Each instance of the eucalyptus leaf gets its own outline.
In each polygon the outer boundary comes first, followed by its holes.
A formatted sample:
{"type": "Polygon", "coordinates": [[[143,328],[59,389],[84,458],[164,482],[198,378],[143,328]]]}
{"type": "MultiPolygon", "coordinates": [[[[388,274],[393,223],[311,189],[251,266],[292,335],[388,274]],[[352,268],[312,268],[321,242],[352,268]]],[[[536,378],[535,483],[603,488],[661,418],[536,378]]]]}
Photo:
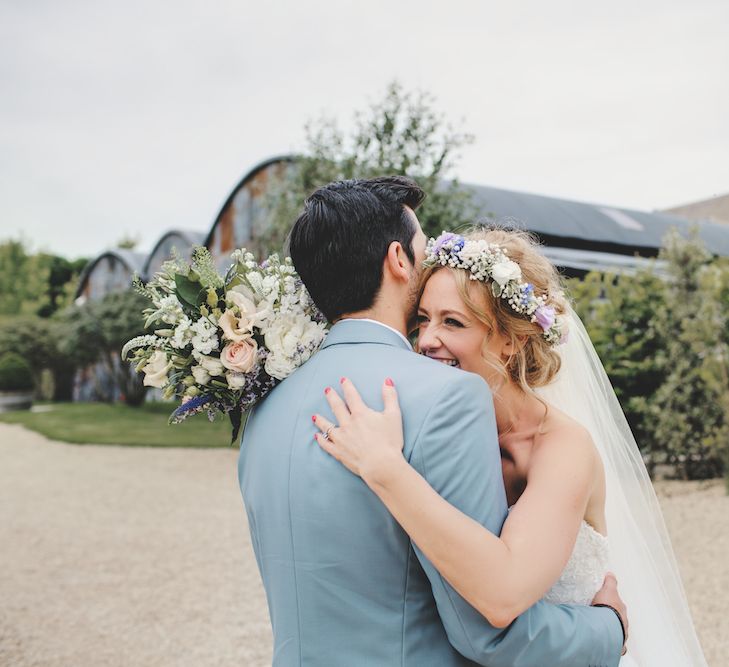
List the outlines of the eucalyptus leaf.
{"type": "Polygon", "coordinates": [[[194,281],[189,278],[178,273],[175,277],[176,290],[178,298],[189,306],[196,308],[200,306],[205,300],[207,294],[198,282],[194,281]]]}

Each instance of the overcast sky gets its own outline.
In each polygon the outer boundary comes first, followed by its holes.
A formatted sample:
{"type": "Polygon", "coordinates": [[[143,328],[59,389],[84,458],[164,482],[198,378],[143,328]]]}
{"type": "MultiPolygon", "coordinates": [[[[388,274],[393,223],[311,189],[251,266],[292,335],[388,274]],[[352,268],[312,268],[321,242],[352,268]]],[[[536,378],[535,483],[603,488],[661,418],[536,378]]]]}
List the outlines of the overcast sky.
{"type": "Polygon", "coordinates": [[[464,181],[649,211],[729,192],[729,3],[724,0],[614,0],[608,3],[557,0],[508,2],[466,1],[269,2],[162,0],[62,0],[0,0],[0,239],[23,236],[33,247],[69,256],[94,255],[124,235],[138,236],[145,251],[170,227],[208,230],[229,192],[243,174],[262,159],[303,148],[304,121],[327,113],[349,127],[353,112],[381,98],[388,82],[397,78],[407,88],[428,90],[450,122],[477,138],[465,151],[455,174],[464,181]]]}

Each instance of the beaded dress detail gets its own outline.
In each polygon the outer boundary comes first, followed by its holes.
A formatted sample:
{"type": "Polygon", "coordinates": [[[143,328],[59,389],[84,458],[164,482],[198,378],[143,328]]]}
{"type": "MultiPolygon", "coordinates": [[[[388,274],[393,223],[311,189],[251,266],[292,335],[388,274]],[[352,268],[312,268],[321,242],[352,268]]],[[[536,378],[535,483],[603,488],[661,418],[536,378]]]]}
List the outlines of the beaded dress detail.
{"type": "Polygon", "coordinates": [[[558,581],[553,585],[544,598],[546,601],[557,604],[569,604],[590,605],[594,596],[601,587],[608,567],[609,556],[608,539],[583,520],[580,527],[572,554],[558,581]]]}

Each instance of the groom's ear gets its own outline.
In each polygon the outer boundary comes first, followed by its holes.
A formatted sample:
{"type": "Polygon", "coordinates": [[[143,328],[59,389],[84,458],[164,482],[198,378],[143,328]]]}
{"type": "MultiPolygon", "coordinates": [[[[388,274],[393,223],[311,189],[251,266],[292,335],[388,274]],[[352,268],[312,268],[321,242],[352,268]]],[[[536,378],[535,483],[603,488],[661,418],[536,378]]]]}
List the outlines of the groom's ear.
{"type": "Polygon", "coordinates": [[[412,269],[412,265],[402,245],[399,241],[394,241],[390,243],[383,265],[384,272],[386,271],[397,281],[409,282],[412,269]]]}

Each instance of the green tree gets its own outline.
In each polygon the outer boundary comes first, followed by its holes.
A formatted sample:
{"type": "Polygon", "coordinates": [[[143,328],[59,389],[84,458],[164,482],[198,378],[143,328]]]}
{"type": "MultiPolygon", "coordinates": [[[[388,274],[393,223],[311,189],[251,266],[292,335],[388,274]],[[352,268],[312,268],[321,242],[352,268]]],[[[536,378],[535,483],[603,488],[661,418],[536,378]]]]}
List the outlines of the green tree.
{"type": "Polygon", "coordinates": [[[45,289],[45,299],[36,313],[42,317],[49,317],[66,307],[71,305],[81,272],[88,262],[85,258],[70,260],[59,256],[42,253],[38,255],[38,260],[45,269],[48,277],[45,289]]]}
{"type": "Polygon", "coordinates": [[[86,259],[71,260],[47,253],[30,253],[23,241],[10,240],[0,244],[0,316],[37,315],[48,317],[71,303],[79,275],[87,263],[86,259]]]}
{"type": "Polygon", "coordinates": [[[583,319],[617,394],[641,449],[651,468],[660,463],[670,464],[679,476],[685,479],[715,477],[726,471],[729,480],[729,261],[712,257],[694,231],[687,239],[674,231],[666,237],[659,256],[660,270],[655,267],[629,275],[614,276],[591,273],[582,281],[572,281],[570,285],[578,313],[583,319]]]}
{"type": "Polygon", "coordinates": [[[138,245],[140,241],[140,237],[136,235],[134,236],[127,234],[125,234],[116,242],[115,247],[122,249],[134,250],[138,245]]]}
{"type": "Polygon", "coordinates": [[[656,420],[656,439],[665,449],[670,460],[676,464],[682,477],[689,479],[719,476],[723,470],[729,446],[729,369],[727,349],[727,325],[726,276],[719,264],[715,262],[694,230],[687,240],[674,231],[667,236],[660,257],[667,262],[668,273],[666,306],[659,324],[668,334],[666,349],[667,378],[658,391],[651,407],[656,420]]]}
{"type": "Polygon", "coordinates": [[[629,275],[590,273],[581,281],[571,280],[569,288],[574,299],[577,313],[582,319],[613,386],[641,451],[648,456],[649,463],[657,463],[654,414],[651,409],[651,400],[666,378],[666,333],[659,325],[659,317],[665,306],[665,283],[652,268],[629,275]]]}
{"type": "Polygon", "coordinates": [[[11,240],[0,243],[0,315],[17,315],[34,313],[43,306],[49,271],[37,255],[29,254],[23,242],[18,240],[11,240]]]}
{"type": "Polygon", "coordinates": [[[409,93],[395,81],[388,86],[384,98],[364,111],[355,114],[354,130],[348,135],[341,131],[333,120],[323,119],[306,125],[306,149],[286,175],[272,187],[265,204],[269,212],[253,231],[253,249],[263,255],[273,251],[280,251],[305,198],[318,187],[334,180],[396,174],[409,176],[418,182],[429,195],[417,213],[426,234],[436,235],[445,228],[452,229],[472,220],[476,212],[469,193],[461,188],[457,180],[448,177],[460,156],[459,151],[474,140],[470,135],[455,131],[434,108],[434,97],[424,92],[409,93]]]}
{"type": "Polygon", "coordinates": [[[147,299],[131,290],[109,294],[102,299],[71,307],[64,312],[62,317],[64,325],[59,347],[79,367],[98,365],[104,373],[94,373],[95,391],[100,400],[112,403],[120,392],[126,403],[137,406],[143,402],[146,391],[141,378],[130,365],[120,360],[120,350],[126,341],[144,333],[141,313],[148,305],[147,299]]]}
{"type": "Polygon", "coordinates": [[[46,397],[55,400],[70,400],[72,396],[72,384],[75,367],[73,361],[58,349],[59,325],[54,320],[33,315],[0,318],[0,354],[16,354],[26,360],[31,368],[36,388],[44,388],[42,377],[44,371],[50,371],[53,379],[52,390],[46,397]]]}

